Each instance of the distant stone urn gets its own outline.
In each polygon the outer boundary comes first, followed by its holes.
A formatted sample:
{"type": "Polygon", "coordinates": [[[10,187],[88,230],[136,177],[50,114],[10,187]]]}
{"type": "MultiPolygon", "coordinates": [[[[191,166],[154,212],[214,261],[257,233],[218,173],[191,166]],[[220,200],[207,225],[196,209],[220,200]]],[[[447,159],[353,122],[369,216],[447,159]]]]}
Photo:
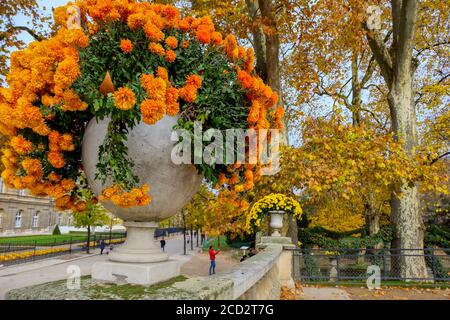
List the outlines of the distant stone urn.
{"type": "Polygon", "coordinates": [[[273,237],[281,237],[280,230],[282,229],[283,225],[283,217],[285,213],[285,211],[278,211],[272,210],[274,211],[269,211],[270,217],[270,227],[273,231],[271,235],[273,237]]]}
{"type": "MultiPolygon", "coordinates": [[[[105,207],[118,217],[124,220],[124,224],[127,228],[127,238],[125,244],[113,250],[109,256],[111,261],[143,263],[167,261],[168,257],[167,253],[162,253],[159,247],[154,244],[154,232],[159,222],[178,213],[198,190],[202,180],[202,176],[198,174],[193,165],[175,165],[170,158],[174,144],[171,140],[171,135],[178,118],[166,116],[154,125],[140,123],[129,132],[126,144],[128,148],[128,156],[134,163],[133,173],[138,176],[140,184],[147,183],[150,187],[151,203],[144,207],[121,208],[110,202],[102,203],[105,207]]],[[[87,126],[84,136],[82,150],[82,159],[88,182],[94,193],[99,196],[105,188],[112,185],[112,181],[108,181],[104,184],[95,179],[97,168],[99,147],[102,143],[107,132],[109,120],[105,119],[98,122],[94,118],[87,126]]]]}

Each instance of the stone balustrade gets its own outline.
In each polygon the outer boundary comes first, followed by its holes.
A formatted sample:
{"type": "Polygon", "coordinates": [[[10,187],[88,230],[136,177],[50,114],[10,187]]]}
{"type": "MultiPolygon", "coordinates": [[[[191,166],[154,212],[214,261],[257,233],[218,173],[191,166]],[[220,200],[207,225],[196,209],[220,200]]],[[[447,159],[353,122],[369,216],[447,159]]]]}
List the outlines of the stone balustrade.
{"type": "Polygon", "coordinates": [[[288,249],[296,247],[291,244],[290,238],[280,237],[262,237],[261,242],[258,246],[260,252],[256,255],[244,261],[238,265],[228,270],[211,277],[198,277],[174,284],[174,287],[183,292],[189,292],[188,296],[192,296],[192,299],[205,299],[209,300],[222,299],[256,300],[279,299],[280,295],[281,286],[286,286],[293,289],[294,283],[292,276],[292,251],[288,249]]]}
{"type": "MultiPolygon", "coordinates": [[[[260,249],[258,254],[225,271],[212,276],[204,277],[197,277],[164,285],[160,285],[156,287],[142,287],[142,292],[133,296],[120,291],[116,285],[112,284],[109,291],[108,286],[102,286],[88,278],[82,279],[80,290],[67,290],[66,280],[43,284],[10,291],[7,295],[8,299],[18,300],[39,299],[63,299],[72,300],[95,299],[104,299],[179,300],[260,300],[279,299],[282,285],[293,288],[294,284],[292,277],[292,251],[294,247],[289,238],[279,237],[262,237],[258,247],[260,249]]],[[[137,292],[135,288],[132,292],[137,292]]]]}

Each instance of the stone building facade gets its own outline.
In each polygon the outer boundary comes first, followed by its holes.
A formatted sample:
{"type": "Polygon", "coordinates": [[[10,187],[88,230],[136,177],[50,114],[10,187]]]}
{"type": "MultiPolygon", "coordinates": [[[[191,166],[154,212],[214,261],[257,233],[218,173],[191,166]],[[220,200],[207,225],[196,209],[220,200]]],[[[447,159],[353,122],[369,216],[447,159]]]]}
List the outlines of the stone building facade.
{"type": "Polygon", "coordinates": [[[45,197],[36,197],[28,194],[27,190],[18,190],[7,188],[0,178],[0,235],[28,234],[41,233],[46,233],[51,232],[56,224],[65,226],[72,225],[73,218],[70,213],[58,211],[54,208],[52,199],[45,197]]]}

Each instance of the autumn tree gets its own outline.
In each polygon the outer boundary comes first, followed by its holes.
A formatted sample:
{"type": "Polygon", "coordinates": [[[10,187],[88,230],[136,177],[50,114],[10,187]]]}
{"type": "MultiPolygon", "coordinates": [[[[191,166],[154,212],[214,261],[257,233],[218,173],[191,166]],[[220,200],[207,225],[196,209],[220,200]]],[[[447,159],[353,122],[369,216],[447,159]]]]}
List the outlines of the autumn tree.
{"type": "MultiPolygon", "coordinates": [[[[440,114],[446,116],[445,97],[448,91],[448,54],[448,9],[448,1],[422,1],[420,8],[417,1],[342,1],[320,0],[315,2],[303,1],[294,2],[299,16],[291,24],[298,35],[296,44],[284,63],[288,76],[297,92],[303,92],[296,97],[298,103],[315,104],[320,108],[324,105],[323,96],[331,97],[331,113],[343,106],[350,111],[354,125],[361,123],[361,113],[365,112],[367,120],[377,123],[380,130],[387,131],[391,130],[398,141],[404,141],[403,150],[413,160],[420,149],[426,152],[430,159],[441,159],[448,153],[448,139],[446,149],[435,141],[427,148],[419,146],[420,141],[417,120],[417,112],[428,117],[429,122],[439,123],[440,114]],[[367,9],[373,4],[382,12],[378,22],[367,9]],[[367,90],[365,96],[369,97],[364,106],[361,90],[367,90]],[[310,100],[315,94],[320,99],[310,100]],[[427,108],[430,113],[422,112],[427,108]],[[351,89],[345,89],[349,83],[351,89]]],[[[423,248],[423,227],[419,206],[418,183],[405,180],[392,194],[392,218],[397,227],[397,248],[423,248]]],[[[424,277],[426,271],[424,259],[418,257],[402,257],[402,277],[424,277]]]]}
{"type": "Polygon", "coordinates": [[[21,1],[5,0],[0,3],[0,86],[4,80],[3,76],[7,73],[8,67],[8,59],[10,52],[22,48],[25,44],[23,40],[19,37],[22,33],[26,33],[34,39],[39,40],[43,39],[44,35],[42,31],[47,20],[47,18],[39,8],[36,0],[27,0],[21,1]],[[17,24],[15,18],[20,15],[26,16],[28,22],[26,25],[17,24]]]}

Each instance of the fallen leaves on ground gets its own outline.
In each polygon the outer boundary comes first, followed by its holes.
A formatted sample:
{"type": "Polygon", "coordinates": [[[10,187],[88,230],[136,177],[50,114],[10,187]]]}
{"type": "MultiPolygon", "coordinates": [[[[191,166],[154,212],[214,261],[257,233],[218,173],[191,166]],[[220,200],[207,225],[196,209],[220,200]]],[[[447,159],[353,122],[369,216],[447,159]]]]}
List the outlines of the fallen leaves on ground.
{"type": "Polygon", "coordinates": [[[289,288],[285,286],[282,286],[281,289],[280,300],[299,300],[301,295],[303,291],[302,286],[300,283],[295,283],[295,288],[289,288]]]}

